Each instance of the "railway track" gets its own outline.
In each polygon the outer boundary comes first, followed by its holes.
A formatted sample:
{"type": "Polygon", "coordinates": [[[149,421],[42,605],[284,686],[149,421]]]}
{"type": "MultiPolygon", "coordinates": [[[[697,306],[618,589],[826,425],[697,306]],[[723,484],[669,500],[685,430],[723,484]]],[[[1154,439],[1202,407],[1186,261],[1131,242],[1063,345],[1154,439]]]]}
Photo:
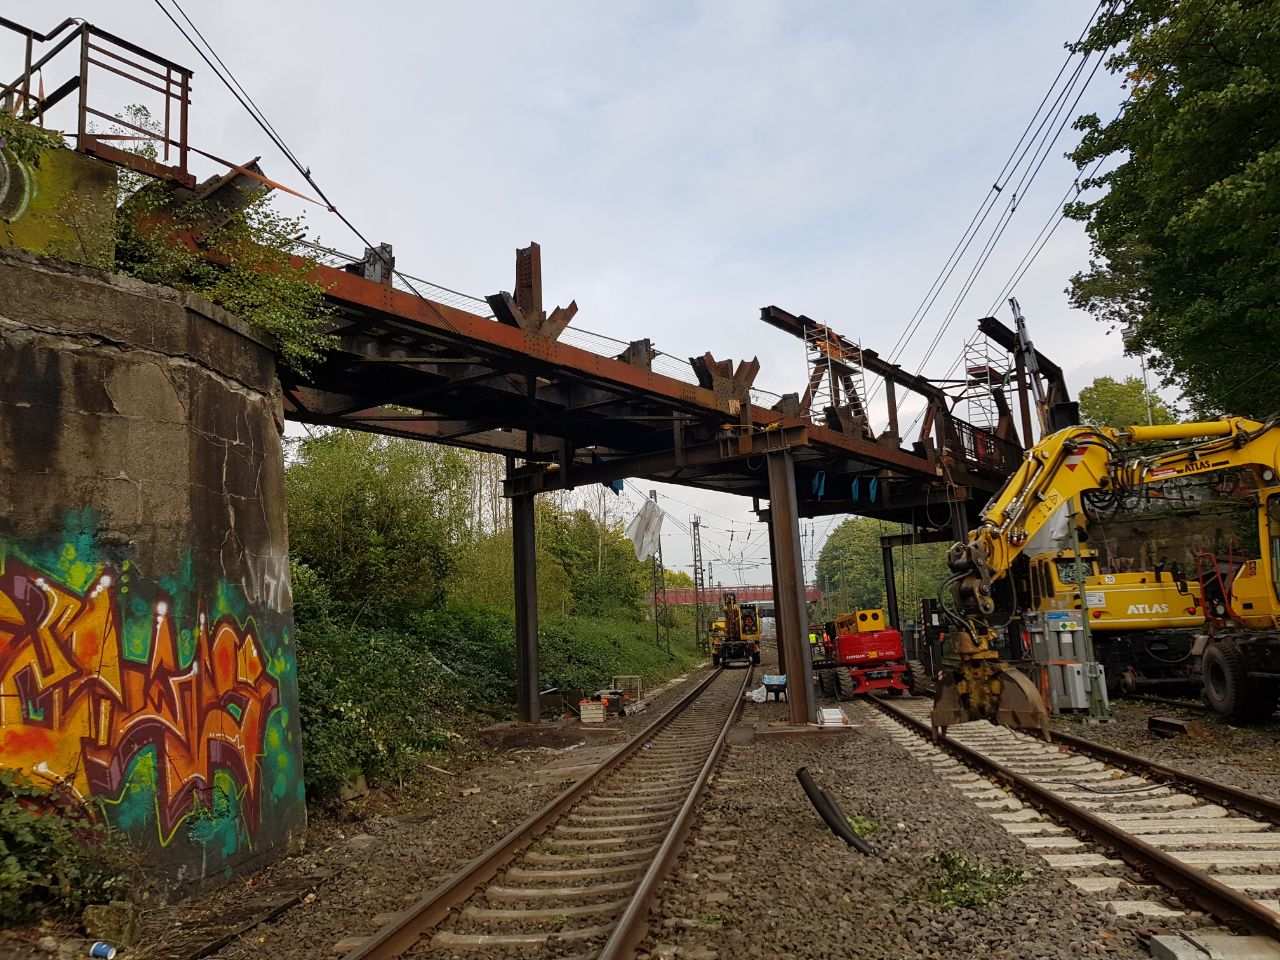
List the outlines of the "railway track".
{"type": "Polygon", "coordinates": [[[754,671],[718,669],[626,745],[441,886],[398,915],[346,956],[345,960],[386,960],[409,957],[437,960],[518,952],[522,955],[612,959],[628,957],[645,934],[650,903],[691,826],[693,811],[724,745],[754,671]]]}
{"type": "Polygon", "coordinates": [[[1057,734],[1054,745],[985,722],[954,725],[941,741],[933,741],[928,721],[928,700],[872,701],[881,713],[875,718],[916,756],[929,762],[1051,866],[1066,872],[1070,881],[1085,892],[1105,899],[1109,909],[1177,926],[1180,917],[1193,927],[1206,919],[1163,903],[1171,893],[1190,908],[1207,914],[1235,930],[1280,940],[1280,801],[1166,767],[1080,738],[1057,734]],[[1009,787],[1016,799],[996,788],[1009,787]]]}

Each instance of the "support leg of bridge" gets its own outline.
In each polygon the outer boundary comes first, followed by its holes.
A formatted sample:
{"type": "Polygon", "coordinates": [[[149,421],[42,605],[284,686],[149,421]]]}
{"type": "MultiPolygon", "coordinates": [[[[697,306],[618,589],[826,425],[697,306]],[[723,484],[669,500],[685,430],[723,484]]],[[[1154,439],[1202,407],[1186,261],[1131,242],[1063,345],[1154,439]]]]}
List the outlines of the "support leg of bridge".
{"type": "Polygon", "coordinates": [[[900,629],[899,621],[897,588],[893,558],[893,546],[882,544],[882,561],[886,594],[887,612],[890,626],[895,630],[900,629]]]}
{"type": "MultiPolygon", "coordinates": [[[[771,570],[774,604],[775,638],[778,660],[778,674],[786,674],[786,657],[783,639],[783,631],[780,625],[780,618],[778,604],[781,593],[777,564],[771,561],[771,570]]],[[[776,557],[778,553],[777,545],[774,536],[774,526],[771,519],[767,524],[768,537],[771,557],[776,557]]]]}
{"type": "Polygon", "coordinates": [[[538,647],[538,629],[534,494],[524,494],[511,497],[516,621],[516,693],[517,721],[521,723],[537,723],[540,717],[538,647]]]}
{"type": "Polygon", "coordinates": [[[791,723],[796,726],[816,722],[812,692],[812,668],[807,641],[807,615],[795,480],[792,457],[788,450],[767,454],[773,552],[774,579],[780,588],[775,599],[776,622],[787,665],[787,697],[791,723]]]}

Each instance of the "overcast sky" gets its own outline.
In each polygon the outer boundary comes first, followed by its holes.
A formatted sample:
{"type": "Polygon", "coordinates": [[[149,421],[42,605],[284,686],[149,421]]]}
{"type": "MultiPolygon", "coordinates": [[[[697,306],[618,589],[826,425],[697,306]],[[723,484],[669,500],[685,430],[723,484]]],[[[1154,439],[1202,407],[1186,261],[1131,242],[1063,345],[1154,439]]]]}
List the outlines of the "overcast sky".
{"type": "MultiPolygon", "coordinates": [[[[802,343],[758,321],[758,307],[771,303],[821,320],[886,355],[989,188],[1065,57],[1063,43],[1079,34],[1095,4],[1037,0],[630,2],[332,2],[328,0],[224,0],[216,5],[184,0],[189,15],[339,208],[373,240],[391,242],[405,271],[478,296],[512,287],[513,248],[540,241],[547,306],[578,300],[577,325],[625,340],[647,336],[669,354],[762,359],[758,385],[780,393],[804,388],[802,343]]],[[[75,15],[196,69],[191,143],[233,161],[261,155],[266,173],[300,189],[303,184],[160,11],[153,0],[7,0],[4,15],[42,30],[75,15]]],[[[1137,364],[1087,315],[1070,310],[1063,291],[1071,274],[1087,263],[1087,243],[1078,223],[1063,224],[1016,290],[1037,346],[1063,366],[1073,393],[1096,376],[1136,374],[1137,364]]],[[[1019,206],[1010,226],[924,371],[942,376],[1077,173],[1062,155],[1077,138],[1068,128],[1019,206]]],[[[763,533],[750,534],[749,501],[664,487],[665,506],[682,521],[698,509],[711,526],[704,548],[725,583],[768,582],[763,533]]],[[[915,370],[959,289],[958,274],[901,355],[904,367],[915,370]]],[[[1118,80],[1103,71],[1094,80],[1078,109],[1113,114],[1122,98],[1118,80]]],[[[322,241],[359,254],[360,242],[317,207],[309,222],[322,241]]],[[[668,566],[688,568],[689,539],[669,526],[664,542],[668,566]]],[[[821,520],[805,550],[813,559],[831,523],[821,520]]]]}

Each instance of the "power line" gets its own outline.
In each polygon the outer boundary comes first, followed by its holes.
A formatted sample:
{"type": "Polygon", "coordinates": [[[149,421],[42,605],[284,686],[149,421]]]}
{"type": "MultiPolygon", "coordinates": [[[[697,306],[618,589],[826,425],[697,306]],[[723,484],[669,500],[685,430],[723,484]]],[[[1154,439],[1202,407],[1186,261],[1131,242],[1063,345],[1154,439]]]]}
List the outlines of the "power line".
{"type": "MultiPolygon", "coordinates": [[[[1006,211],[997,224],[956,297],[949,311],[936,332],[917,367],[917,376],[922,375],[924,368],[957,315],[1016,212],[1019,204],[1034,183],[1060,136],[1072,119],[1072,115],[1103,63],[1104,57],[1099,55],[1087,77],[1079,88],[1069,107],[1065,107],[1065,99],[1054,113],[1055,120],[1061,115],[1061,121],[1050,140],[1047,130],[1034,156],[1038,157],[1033,168],[1025,171],[1006,207],[1006,211]]],[[[1088,59],[1087,55],[1076,75],[1078,77],[1088,59]]]]}
{"type": "MultiPolygon", "coordinates": [[[[177,0],[169,0],[208,49],[208,55],[164,5],[162,0],[154,0],[155,4],[251,117],[294,168],[314,190],[326,207],[363,243],[365,248],[382,261],[389,273],[400,279],[401,283],[430,310],[445,328],[455,333],[460,333],[456,327],[438,308],[435,303],[423,295],[408,276],[394,267],[394,262],[368,239],[361,230],[333,204],[313,176],[310,167],[303,164],[248,95],[238,80],[182,8],[177,0]],[[214,60],[222,67],[215,66],[214,60]]],[[[535,396],[530,395],[526,398],[545,415],[553,414],[535,396]]],[[[510,374],[499,372],[499,376],[515,390],[523,392],[522,387],[513,380],[510,374]]]]}
{"type": "MultiPolygon", "coordinates": [[[[1067,56],[1026,125],[997,176],[962,235],[930,285],[918,306],[889,353],[889,362],[896,362],[943,289],[997,202],[999,196],[1008,185],[1052,111],[1042,118],[1041,114],[1068,67],[1077,55],[1073,51],[1067,56]],[[1036,131],[1028,142],[1028,135],[1034,127],[1036,131]]],[[[1101,0],[1090,16],[1077,41],[1078,45],[1093,26],[1104,6],[1110,1],[1113,12],[1117,0],[1101,0]]],[[[1056,99],[1055,106],[1074,84],[1086,60],[1086,56],[1056,99]]],[[[867,400],[873,399],[879,387],[878,383],[872,387],[867,400]]]]}
{"type": "MultiPolygon", "coordinates": [[[[1021,280],[1041,253],[1065,218],[1065,204],[1073,191],[1078,195],[1085,188],[1081,186],[1082,178],[1086,187],[1097,174],[1109,155],[1104,155],[1098,159],[1088,174],[1081,178],[1078,173],[1028,249],[997,297],[987,311],[988,316],[993,314],[1007,295],[1012,294],[1021,280]]],[[[1220,0],[1213,0],[1205,10],[1171,59],[1175,60],[1182,54],[1203,25],[1220,0]]],[[[1114,124],[1126,116],[1129,108],[1136,101],[1130,100],[1123,104],[1110,123],[1114,124]]],[[[947,380],[955,373],[962,361],[962,357],[957,357],[942,378],[947,380]]],[[[921,419],[924,413],[918,413],[907,429],[908,434],[921,419]]],[[[1160,78],[1159,83],[1168,83],[1171,74],[1167,72],[1160,78]]],[[[1180,8],[1170,21],[1170,27],[1183,12],[1180,8]]]]}

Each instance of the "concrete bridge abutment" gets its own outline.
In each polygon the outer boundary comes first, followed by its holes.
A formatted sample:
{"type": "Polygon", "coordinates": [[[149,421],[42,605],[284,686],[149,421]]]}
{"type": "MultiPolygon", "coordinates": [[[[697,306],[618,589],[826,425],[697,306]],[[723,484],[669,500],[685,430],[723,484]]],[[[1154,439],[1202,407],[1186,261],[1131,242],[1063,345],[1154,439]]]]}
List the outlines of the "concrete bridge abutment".
{"type": "Polygon", "coordinates": [[[0,763],[42,783],[67,785],[134,843],[146,864],[175,890],[200,887],[284,851],[301,835],[305,819],[281,441],[283,422],[273,346],[240,321],[198,297],[4,248],[0,253],[0,763]]]}

